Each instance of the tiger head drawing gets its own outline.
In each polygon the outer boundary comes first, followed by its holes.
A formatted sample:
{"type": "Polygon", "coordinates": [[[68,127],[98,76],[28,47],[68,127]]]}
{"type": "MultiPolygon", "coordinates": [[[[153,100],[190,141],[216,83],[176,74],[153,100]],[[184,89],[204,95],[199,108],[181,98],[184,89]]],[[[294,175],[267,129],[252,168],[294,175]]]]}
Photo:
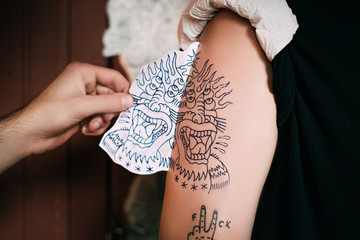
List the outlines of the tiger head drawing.
{"type": "Polygon", "coordinates": [[[231,103],[225,99],[231,92],[228,88],[229,82],[224,82],[224,77],[215,77],[216,73],[211,71],[212,66],[206,60],[200,72],[194,67],[189,77],[184,91],[178,115],[177,124],[175,150],[176,151],[173,155],[175,159],[174,166],[184,178],[196,181],[206,179],[210,174],[210,178],[216,177],[216,175],[228,175],[227,170],[220,160],[217,153],[223,153],[224,149],[227,145],[226,141],[228,136],[223,135],[226,127],[226,120],[218,116],[218,110],[226,107],[231,103]]]}
{"type": "Polygon", "coordinates": [[[120,162],[123,159],[136,163],[156,163],[165,169],[169,167],[169,160],[173,144],[175,127],[179,105],[185,86],[192,60],[195,53],[188,56],[188,61],[182,65],[177,64],[177,53],[175,52],[166,57],[143,68],[141,76],[132,85],[130,91],[133,95],[134,99],[134,105],[128,110],[121,113],[118,121],[121,127],[108,135],[111,141],[105,140],[103,141],[113,145],[112,149],[116,152],[116,161],[120,162]]]}

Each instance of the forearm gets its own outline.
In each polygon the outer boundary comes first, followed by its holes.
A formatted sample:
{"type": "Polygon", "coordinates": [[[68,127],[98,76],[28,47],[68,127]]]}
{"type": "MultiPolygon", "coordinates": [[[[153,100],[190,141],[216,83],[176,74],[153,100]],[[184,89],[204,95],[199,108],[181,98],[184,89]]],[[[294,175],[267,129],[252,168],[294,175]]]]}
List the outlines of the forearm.
{"type": "Polygon", "coordinates": [[[160,239],[184,239],[188,236],[209,236],[210,232],[214,232],[213,239],[249,239],[260,194],[268,172],[274,152],[277,138],[276,119],[276,110],[273,96],[271,92],[271,69],[256,39],[254,31],[247,21],[227,11],[223,10],[207,25],[200,38],[199,57],[190,75],[183,99],[183,104],[179,111],[179,119],[176,134],[176,140],[172,162],[172,169],[168,172],[160,233],[160,239]],[[189,92],[191,78],[195,85],[196,99],[194,104],[189,92]],[[213,95],[209,95],[208,105],[206,105],[206,92],[199,89],[206,85],[210,88],[213,95]],[[207,220],[202,235],[195,232],[201,229],[201,217],[205,214],[207,220]],[[211,218],[216,229],[208,229],[211,225],[211,218]],[[210,105],[212,98],[216,105],[210,105]],[[200,74],[195,77],[197,70],[200,74]]]}
{"type": "Polygon", "coordinates": [[[12,113],[0,118],[0,173],[4,171],[11,166],[21,159],[31,154],[30,153],[28,139],[23,126],[26,126],[26,122],[22,120],[21,115],[23,108],[12,113]]]}

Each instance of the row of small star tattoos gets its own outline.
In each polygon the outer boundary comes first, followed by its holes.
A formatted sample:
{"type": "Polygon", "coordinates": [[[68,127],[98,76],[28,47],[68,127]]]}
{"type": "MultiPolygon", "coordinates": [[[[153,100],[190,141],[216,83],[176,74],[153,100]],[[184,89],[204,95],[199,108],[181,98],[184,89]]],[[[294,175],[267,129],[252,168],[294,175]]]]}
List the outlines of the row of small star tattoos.
{"type": "Polygon", "coordinates": [[[146,168],[145,172],[146,171],[148,173],[152,173],[154,172],[153,167],[149,166],[142,166],[136,165],[132,166],[132,163],[129,161],[127,161],[124,166],[129,169],[132,167],[135,171],[136,172],[141,172],[142,170],[142,168],[146,168]]]}
{"type": "Polygon", "coordinates": [[[193,191],[197,191],[199,189],[204,191],[208,190],[208,184],[206,183],[201,184],[197,184],[192,182],[188,183],[187,181],[181,181],[179,182],[179,180],[180,180],[178,175],[175,175],[174,181],[175,180],[177,182],[180,183],[182,188],[185,189],[189,189],[193,191]]]}
{"type": "MultiPolygon", "coordinates": [[[[132,162],[128,161],[126,161],[123,166],[130,170],[131,168],[136,172],[142,172],[144,168],[147,173],[152,173],[154,172],[153,167],[149,166],[143,166],[132,164],[132,162]]],[[[121,156],[120,157],[119,155],[117,160],[120,162],[123,160],[121,156]]]]}

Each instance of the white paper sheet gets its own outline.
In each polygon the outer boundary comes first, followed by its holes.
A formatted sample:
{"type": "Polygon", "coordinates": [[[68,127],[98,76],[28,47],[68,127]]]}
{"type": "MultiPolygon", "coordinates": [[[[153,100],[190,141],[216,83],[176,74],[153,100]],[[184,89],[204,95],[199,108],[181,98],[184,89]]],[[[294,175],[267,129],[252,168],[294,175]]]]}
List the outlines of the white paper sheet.
{"type": "Polygon", "coordinates": [[[107,152],[114,162],[121,165],[130,171],[137,174],[151,174],[160,171],[167,171],[169,167],[175,131],[177,115],[180,101],[182,96],[192,63],[194,59],[199,43],[195,42],[186,51],[171,51],[160,59],[143,67],[142,72],[136,79],[131,86],[130,91],[134,98],[134,105],[129,109],[121,113],[113,127],[105,133],[99,145],[107,152]]]}

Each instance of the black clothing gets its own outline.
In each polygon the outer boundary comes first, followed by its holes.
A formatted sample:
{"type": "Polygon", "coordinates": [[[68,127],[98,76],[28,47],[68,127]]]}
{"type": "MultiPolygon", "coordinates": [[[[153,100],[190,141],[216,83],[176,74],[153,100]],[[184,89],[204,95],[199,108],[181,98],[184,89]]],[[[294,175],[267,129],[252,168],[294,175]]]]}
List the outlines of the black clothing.
{"type": "Polygon", "coordinates": [[[360,3],[356,1],[337,1],[335,5],[332,1],[289,0],[288,4],[297,17],[299,28],[293,39],[275,58],[272,63],[274,75],[274,92],[277,103],[279,136],[277,148],[271,168],[261,196],[254,226],[252,239],[297,239],[312,239],[316,240],[327,239],[360,239],[360,40],[360,3]]]}

